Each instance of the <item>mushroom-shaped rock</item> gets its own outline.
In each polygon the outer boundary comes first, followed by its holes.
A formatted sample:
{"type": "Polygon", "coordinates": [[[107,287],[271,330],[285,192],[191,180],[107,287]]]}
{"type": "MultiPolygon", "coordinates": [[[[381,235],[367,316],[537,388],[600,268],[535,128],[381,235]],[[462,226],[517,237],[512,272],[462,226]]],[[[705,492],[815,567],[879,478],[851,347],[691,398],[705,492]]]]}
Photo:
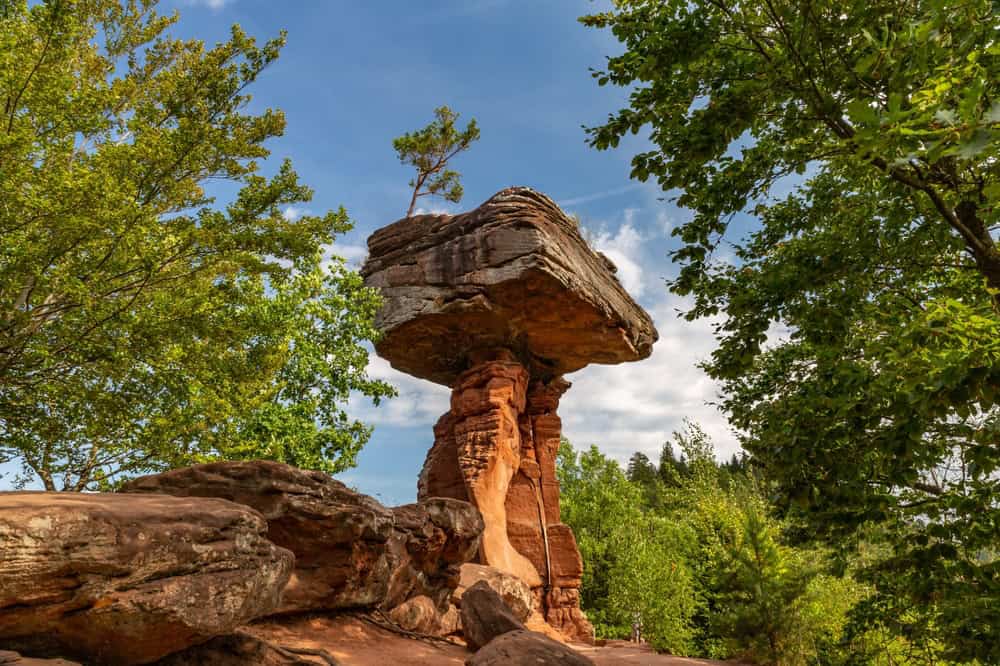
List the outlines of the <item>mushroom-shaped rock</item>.
{"type": "Polygon", "coordinates": [[[560,397],[571,386],[561,376],[592,363],[611,364],[644,359],[658,336],[649,315],[631,299],[616,277],[613,263],[588,245],[577,226],[551,199],[527,187],[503,189],[475,210],[459,215],[424,215],[404,219],[375,232],[369,239],[369,257],[362,270],[367,284],[380,290],[384,300],[376,321],[383,334],[375,349],[398,370],[452,387],[451,409],[435,424],[435,442],[426,459],[418,484],[418,498],[447,497],[469,501],[481,511],[485,525],[478,560],[523,580],[532,589],[535,609],[569,639],[592,640],[592,628],[578,607],[582,565],[572,532],[560,522],[555,464],[562,424],[556,412],[560,397]]]}
{"type": "Polygon", "coordinates": [[[591,363],[613,364],[647,358],[658,335],[648,314],[632,300],[616,278],[614,265],[603,255],[593,250],[581,236],[578,223],[567,216],[551,199],[526,187],[504,189],[474,210],[460,215],[424,215],[406,218],[375,232],[368,240],[369,257],[361,271],[368,285],[379,288],[385,301],[376,321],[383,335],[375,348],[393,367],[409,374],[450,386],[483,355],[502,347],[513,351],[534,378],[547,379],[578,370],[591,363]]]}

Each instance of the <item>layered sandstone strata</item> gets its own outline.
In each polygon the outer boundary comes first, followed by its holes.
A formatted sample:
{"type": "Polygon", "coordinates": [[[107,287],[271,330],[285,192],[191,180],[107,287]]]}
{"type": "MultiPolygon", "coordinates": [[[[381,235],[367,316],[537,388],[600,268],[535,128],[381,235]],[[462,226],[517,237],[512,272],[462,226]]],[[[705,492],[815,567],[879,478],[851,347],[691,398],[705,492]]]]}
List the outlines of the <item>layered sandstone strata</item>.
{"type": "Polygon", "coordinates": [[[239,625],[276,610],[293,565],[293,554],[266,539],[267,523],[257,511],[220,499],[140,495],[16,492],[0,494],[0,646],[36,656],[68,656],[90,664],[143,664],[233,630],[239,625]]]}
{"type": "Polygon", "coordinates": [[[373,607],[389,610],[417,596],[431,599],[440,615],[447,612],[453,592],[459,582],[460,566],[476,555],[484,525],[478,511],[469,504],[445,497],[430,498],[418,503],[388,509],[370,497],[355,492],[324,473],[267,461],[235,461],[197,465],[134,479],[122,486],[121,493],[154,493],[186,497],[221,498],[257,510],[267,521],[267,538],[295,555],[294,567],[276,613],[373,607]]]}
{"type": "Polygon", "coordinates": [[[481,510],[485,525],[479,561],[521,578],[533,589],[535,609],[568,638],[591,640],[593,630],[578,606],[582,561],[571,530],[560,521],[558,481],[554,472],[562,427],[557,411],[560,398],[570,385],[562,376],[592,363],[619,363],[647,357],[658,335],[647,313],[632,300],[616,278],[614,264],[583,241],[578,228],[550,199],[527,188],[508,188],[469,213],[456,216],[427,215],[404,219],[374,233],[369,240],[369,257],[362,271],[368,285],[379,288],[385,301],[376,320],[383,334],[375,349],[398,370],[452,387],[451,408],[434,426],[435,439],[417,484],[419,498],[448,497],[469,501],[481,510]]]}

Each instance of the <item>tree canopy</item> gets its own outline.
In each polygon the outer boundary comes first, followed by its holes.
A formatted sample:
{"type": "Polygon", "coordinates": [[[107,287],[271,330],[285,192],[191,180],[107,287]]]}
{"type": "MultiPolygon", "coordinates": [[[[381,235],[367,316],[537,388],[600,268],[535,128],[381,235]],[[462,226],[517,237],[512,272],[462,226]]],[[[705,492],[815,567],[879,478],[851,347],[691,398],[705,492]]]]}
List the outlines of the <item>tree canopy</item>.
{"type": "Polygon", "coordinates": [[[312,198],[287,161],[263,174],[267,139],[281,135],[286,121],[278,109],[247,113],[248,88],[279,54],[284,34],[261,45],[234,25],[228,40],[208,49],[201,41],[176,39],[168,31],[178,18],[157,15],[154,1],[2,0],[0,10],[0,459],[21,461],[27,477],[38,475],[47,489],[83,489],[112,482],[117,476],[215,458],[267,457],[330,471],[350,466],[371,429],[345,415],[342,405],[353,390],[378,400],[392,388],[367,376],[364,340],[373,338],[377,298],[337,256],[324,256],[327,244],[352,227],[345,210],[292,218],[286,209],[312,198]],[[229,183],[236,194],[223,206],[214,199],[229,183]]]}
{"type": "Polygon", "coordinates": [[[719,316],[718,347],[704,368],[723,383],[723,406],[784,507],[804,519],[810,534],[831,537],[845,549],[862,535],[882,540],[893,554],[865,570],[879,592],[866,607],[904,636],[932,626],[954,660],[1000,660],[1000,567],[1000,456],[996,386],[1000,385],[1000,257],[996,245],[1000,192],[1000,51],[995,2],[841,2],[621,0],[612,11],[582,18],[587,25],[610,28],[626,49],[595,74],[599,83],[631,87],[629,105],[589,132],[594,147],[611,148],[626,133],[648,128],[652,149],[633,157],[633,177],[657,179],[694,217],[673,231],[683,245],[671,255],[681,268],[670,288],[695,299],[688,318],[719,316]],[[752,232],[737,238],[732,229],[750,226],[752,232]]]}

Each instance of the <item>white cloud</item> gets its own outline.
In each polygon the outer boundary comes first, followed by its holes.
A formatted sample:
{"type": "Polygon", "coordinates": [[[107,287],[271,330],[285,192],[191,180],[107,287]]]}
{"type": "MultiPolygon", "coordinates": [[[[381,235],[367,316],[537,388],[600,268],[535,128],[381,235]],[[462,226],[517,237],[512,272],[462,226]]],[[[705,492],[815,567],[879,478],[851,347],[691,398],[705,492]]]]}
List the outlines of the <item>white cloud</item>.
{"type": "Polygon", "coordinates": [[[451,215],[455,214],[453,211],[446,207],[434,207],[430,208],[416,207],[412,215],[424,215],[428,214],[437,215],[451,215]]]}
{"type": "Polygon", "coordinates": [[[368,255],[368,249],[365,245],[345,244],[334,242],[323,247],[323,263],[324,267],[328,267],[332,260],[332,256],[337,256],[343,259],[348,267],[355,270],[359,269],[364,262],[368,255]]]}
{"type": "Polygon", "coordinates": [[[625,221],[613,235],[607,230],[602,230],[594,235],[591,240],[593,247],[603,253],[614,262],[618,270],[618,277],[622,284],[632,297],[637,299],[641,297],[645,288],[642,269],[639,257],[644,239],[643,235],[637,230],[633,223],[637,209],[625,209],[625,221]]]}
{"type": "Polygon", "coordinates": [[[347,409],[351,415],[368,423],[401,426],[425,425],[429,429],[450,407],[450,393],[449,388],[404,374],[392,368],[387,361],[373,353],[369,357],[368,372],[371,377],[389,382],[400,393],[397,397],[383,401],[381,405],[375,408],[367,398],[358,395],[352,396],[347,409]]]}
{"type": "Polygon", "coordinates": [[[713,439],[719,456],[726,457],[738,450],[739,446],[723,415],[710,403],[716,399],[718,387],[696,364],[709,356],[715,345],[711,319],[688,322],[677,316],[677,309],[685,310],[688,304],[676,297],[667,295],[651,312],[661,337],[654,347],[651,357],[642,361],[614,366],[591,365],[567,378],[574,383],[563,399],[560,408],[565,434],[578,448],[595,444],[607,454],[625,463],[632,453],[640,451],[656,461],[663,443],[667,441],[673,431],[682,429],[685,416],[699,423],[713,439]]]}
{"type": "Polygon", "coordinates": [[[555,202],[561,207],[573,206],[623,194],[644,187],[646,183],[637,182],[621,187],[603,191],[580,196],[563,199],[555,202]]]}
{"type": "Polygon", "coordinates": [[[656,221],[656,225],[662,232],[664,236],[670,236],[675,224],[672,216],[662,209],[657,214],[656,221]]]}
{"type": "Polygon", "coordinates": [[[236,0],[187,0],[186,4],[196,6],[203,6],[215,11],[219,11],[228,5],[233,4],[236,0]]]}
{"type": "Polygon", "coordinates": [[[283,212],[284,219],[291,222],[295,221],[303,215],[309,212],[305,209],[294,206],[288,206],[283,212]]]}

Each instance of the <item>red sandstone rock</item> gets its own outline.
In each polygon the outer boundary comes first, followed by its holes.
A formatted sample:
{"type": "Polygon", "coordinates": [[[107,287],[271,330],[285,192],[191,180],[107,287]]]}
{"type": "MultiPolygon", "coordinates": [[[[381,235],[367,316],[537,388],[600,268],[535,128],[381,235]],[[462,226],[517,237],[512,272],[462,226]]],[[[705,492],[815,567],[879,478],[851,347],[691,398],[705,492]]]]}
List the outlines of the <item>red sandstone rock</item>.
{"type": "Polygon", "coordinates": [[[384,599],[392,568],[384,554],[393,531],[394,518],[391,512],[369,497],[356,493],[327,475],[268,461],[245,462],[225,462],[197,465],[139,478],[124,484],[121,493],[159,493],[183,497],[212,497],[225,499],[257,509],[267,520],[269,540],[295,553],[295,566],[278,613],[377,605],[384,599]]]}
{"type": "Polygon", "coordinates": [[[533,597],[530,587],[521,579],[493,567],[471,563],[462,565],[459,585],[453,593],[452,600],[461,606],[461,597],[465,590],[471,587],[480,581],[485,581],[487,585],[497,593],[520,621],[527,621],[532,613],[533,605],[533,597]]]}
{"type": "Polygon", "coordinates": [[[384,334],[375,349],[398,370],[453,387],[451,409],[435,424],[435,442],[428,454],[418,484],[419,498],[441,496],[470,501],[482,511],[485,527],[479,561],[523,579],[533,590],[538,611],[563,634],[577,640],[592,641],[593,631],[578,607],[582,565],[572,532],[560,522],[558,481],[554,472],[562,425],[556,411],[560,397],[570,386],[561,376],[592,363],[619,363],[647,357],[658,335],[647,313],[630,298],[616,278],[613,263],[586,245],[577,226],[550,199],[527,188],[510,188],[500,192],[473,211],[457,216],[421,216],[405,219],[376,232],[369,240],[369,257],[362,271],[368,285],[379,288],[385,301],[376,321],[384,334]]]}
{"type": "Polygon", "coordinates": [[[460,567],[475,557],[479,549],[483,527],[482,516],[470,503],[449,498],[432,497],[415,504],[406,505],[392,509],[395,522],[387,556],[391,562],[391,573],[385,598],[379,603],[381,608],[390,609],[414,597],[423,596],[430,598],[441,615],[447,611],[454,588],[459,584],[460,567]]]}
{"type": "Polygon", "coordinates": [[[277,613],[378,606],[387,611],[414,596],[424,595],[432,598],[441,612],[445,612],[453,589],[458,583],[459,566],[476,556],[484,523],[477,509],[466,502],[448,498],[429,498],[419,503],[388,509],[369,497],[353,491],[324,473],[308,471],[269,461],[247,461],[197,465],[136,479],[124,485],[121,492],[153,492],[185,497],[214,497],[227,499],[259,510],[268,521],[268,539],[296,554],[295,568],[277,613]]]}
{"type": "Polygon", "coordinates": [[[482,513],[485,525],[480,558],[492,566],[517,576],[532,586],[541,585],[541,580],[534,566],[510,544],[507,536],[505,500],[511,479],[520,462],[521,450],[518,419],[524,410],[528,373],[518,362],[497,359],[478,366],[459,377],[452,398],[452,409],[436,426],[437,439],[429,454],[419,483],[418,497],[444,496],[449,492],[461,499],[468,498],[482,513]],[[464,481],[460,489],[450,481],[457,474],[464,481]],[[438,479],[445,479],[448,483],[440,484],[438,479]]]}
{"type": "Polygon", "coordinates": [[[559,521],[559,488],[555,473],[562,424],[557,414],[558,400],[570,384],[561,378],[525,385],[526,369],[511,359],[484,362],[459,376],[453,391],[452,408],[435,426],[435,442],[425,462],[418,486],[419,497],[445,495],[473,501],[482,511],[486,527],[480,561],[519,578],[537,591],[538,610],[556,629],[571,640],[593,641],[593,629],[579,609],[579,589],[583,570],[579,552],[570,529],[559,521]]]}
{"type": "Polygon", "coordinates": [[[464,592],[462,599],[461,615],[464,638],[470,649],[478,649],[504,633],[525,629],[524,625],[496,592],[484,581],[479,581],[464,592]]]}
{"type": "Polygon", "coordinates": [[[614,266],[607,258],[591,249],[580,234],[578,226],[547,197],[526,187],[503,189],[473,211],[459,215],[425,215],[404,219],[377,231],[368,239],[369,257],[362,270],[368,285],[380,288],[385,301],[376,322],[384,333],[375,349],[400,371],[451,386],[462,372],[475,365],[475,354],[505,347],[516,352],[533,377],[547,379],[574,371],[592,363],[618,363],[647,357],[658,335],[648,315],[630,298],[616,278],[614,266]]]}
{"type": "Polygon", "coordinates": [[[426,634],[435,635],[442,633],[442,618],[434,602],[428,596],[421,595],[408,599],[408,600],[392,609],[389,614],[389,618],[405,630],[426,634]]]}
{"type": "Polygon", "coordinates": [[[267,524],[257,512],[225,500],[139,495],[59,493],[0,493],[0,645],[34,656],[63,656],[95,664],[145,664],[191,645],[232,631],[236,626],[275,610],[292,567],[293,554],[265,539],[267,524]]]}
{"type": "Polygon", "coordinates": [[[0,650],[0,666],[82,666],[77,662],[73,662],[59,658],[53,659],[39,659],[22,656],[15,652],[4,650],[0,650]]]}
{"type": "Polygon", "coordinates": [[[594,666],[594,661],[563,644],[536,632],[524,630],[516,630],[501,635],[490,642],[466,662],[466,666],[509,666],[517,664],[530,664],[536,666],[594,666]]]}

